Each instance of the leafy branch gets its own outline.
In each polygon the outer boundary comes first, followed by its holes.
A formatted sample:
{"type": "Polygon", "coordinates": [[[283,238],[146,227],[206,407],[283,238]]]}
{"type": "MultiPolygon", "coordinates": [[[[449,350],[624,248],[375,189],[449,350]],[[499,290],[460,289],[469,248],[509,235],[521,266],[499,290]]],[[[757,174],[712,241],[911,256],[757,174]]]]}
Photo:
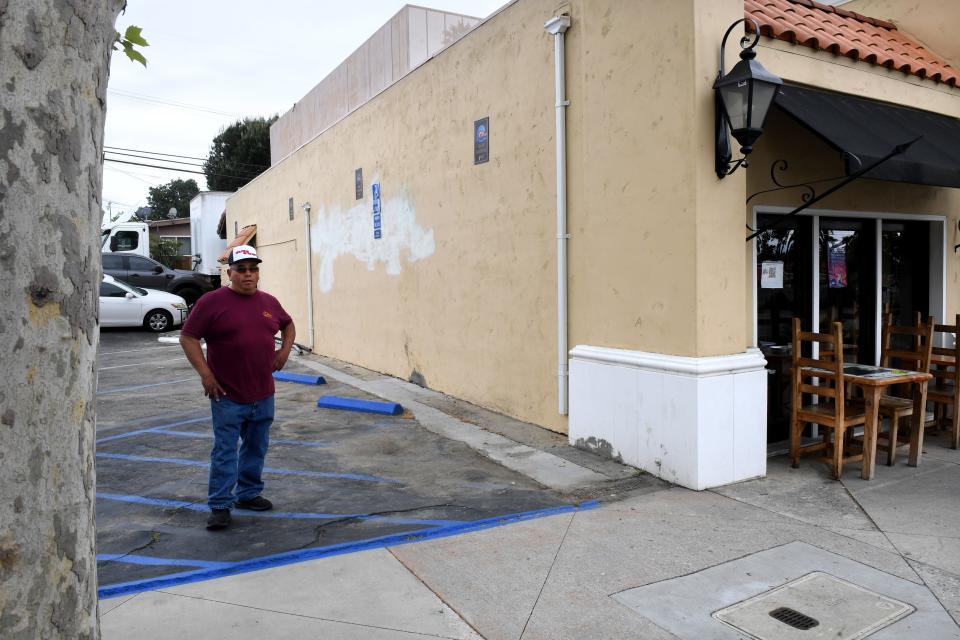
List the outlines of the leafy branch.
{"type": "Polygon", "coordinates": [[[141,63],[146,68],[147,61],[143,54],[134,47],[146,47],[150,44],[141,36],[142,28],[134,25],[129,25],[126,29],[123,35],[117,32],[116,37],[116,42],[114,46],[114,50],[121,48],[127,57],[132,61],[141,63]]]}

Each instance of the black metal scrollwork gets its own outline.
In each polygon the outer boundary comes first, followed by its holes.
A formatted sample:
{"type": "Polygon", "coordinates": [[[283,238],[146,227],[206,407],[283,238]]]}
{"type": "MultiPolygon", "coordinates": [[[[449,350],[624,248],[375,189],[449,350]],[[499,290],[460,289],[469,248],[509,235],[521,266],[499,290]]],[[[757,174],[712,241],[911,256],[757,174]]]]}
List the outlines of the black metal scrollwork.
{"type": "MultiPolygon", "coordinates": [[[[812,185],[824,182],[829,182],[843,179],[848,176],[844,175],[805,182],[792,184],[783,184],[777,176],[777,172],[784,173],[789,169],[788,162],[784,159],[778,159],[771,164],[770,173],[771,180],[777,187],[759,191],[751,195],[746,200],[747,204],[754,198],[759,195],[789,189],[803,189],[805,190],[801,197],[802,202],[807,203],[817,197],[817,193],[812,185]]],[[[862,164],[857,156],[844,152],[844,156],[851,158],[857,163],[858,169],[862,168],[862,164]]]]}

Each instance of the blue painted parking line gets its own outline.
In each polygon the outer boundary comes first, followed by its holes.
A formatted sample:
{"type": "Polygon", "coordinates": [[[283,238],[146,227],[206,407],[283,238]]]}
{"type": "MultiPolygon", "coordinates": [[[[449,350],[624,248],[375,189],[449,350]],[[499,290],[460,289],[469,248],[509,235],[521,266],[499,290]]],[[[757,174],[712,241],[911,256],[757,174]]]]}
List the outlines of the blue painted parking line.
{"type": "MultiPolygon", "coordinates": [[[[320,441],[305,441],[288,439],[272,438],[269,439],[270,445],[281,444],[304,446],[319,448],[328,448],[330,444],[320,441]]],[[[183,437],[201,438],[208,439],[212,438],[212,432],[200,432],[178,431],[163,429],[152,429],[151,433],[183,437]]]]}
{"type": "Polygon", "coordinates": [[[100,444],[106,442],[135,436],[147,433],[156,432],[172,427],[179,426],[201,422],[210,421],[210,416],[205,417],[201,417],[160,425],[153,427],[146,428],[105,437],[96,440],[96,444],[100,444]]]}
{"type": "Polygon", "coordinates": [[[593,509],[600,505],[598,501],[588,501],[577,505],[569,505],[514,514],[509,514],[471,522],[462,522],[448,526],[419,531],[381,536],[354,542],[286,552],[235,563],[220,568],[202,569],[100,587],[97,595],[102,599],[228,576],[310,560],[367,550],[453,536],[551,516],[593,509]]]}
{"type": "Polygon", "coordinates": [[[326,448],[330,446],[329,444],[321,441],[303,441],[291,439],[272,438],[271,436],[269,443],[271,444],[281,444],[313,447],[322,448],[326,448]]]}
{"type": "MultiPolygon", "coordinates": [[[[262,472],[280,475],[292,475],[310,477],[342,479],[387,484],[402,484],[398,481],[362,474],[344,473],[286,469],[269,467],[264,466],[262,472]]],[[[96,458],[114,459],[141,462],[150,462],[209,468],[209,462],[205,462],[187,459],[133,455],[129,454],[98,452],[96,458]]]]}
{"type": "Polygon", "coordinates": [[[128,554],[97,554],[97,562],[118,562],[130,564],[153,566],[180,566],[193,567],[205,569],[214,569],[221,568],[233,565],[235,563],[185,559],[160,558],[128,554]]]}
{"type": "MultiPolygon", "coordinates": [[[[110,425],[110,429],[116,429],[132,427],[141,427],[146,424],[154,423],[155,426],[164,426],[155,424],[159,421],[168,420],[178,420],[174,424],[179,424],[183,421],[196,419],[200,419],[202,416],[195,413],[195,411],[192,411],[187,414],[172,416],[169,412],[159,416],[143,416],[136,418],[124,423],[110,425]]],[[[206,419],[210,419],[210,414],[205,412],[206,419]]]]}
{"type": "Polygon", "coordinates": [[[212,438],[212,432],[199,432],[177,431],[166,429],[154,429],[149,430],[151,433],[181,437],[199,438],[208,439],[212,438]]]}
{"type": "MultiPolygon", "coordinates": [[[[264,518],[301,520],[311,519],[326,520],[354,519],[406,525],[438,527],[460,524],[465,521],[459,520],[435,519],[437,520],[405,518],[364,514],[336,513],[287,512],[269,511],[252,511],[244,509],[236,509],[243,515],[264,518]]],[[[201,512],[209,512],[209,507],[204,503],[152,498],[140,496],[97,492],[96,498],[159,507],[183,509],[201,512]]]]}
{"type": "Polygon", "coordinates": [[[196,376],[190,378],[174,380],[165,382],[140,385],[111,389],[104,391],[98,391],[97,396],[135,390],[175,384],[191,381],[196,381],[198,380],[196,376]]]}
{"type": "Polygon", "coordinates": [[[98,491],[95,498],[131,503],[170,508],[185,509],[197,511],[209,511],[207,505],[202,503],[163,499],[159,499],[140,496],[108,493],[98,491]]]}

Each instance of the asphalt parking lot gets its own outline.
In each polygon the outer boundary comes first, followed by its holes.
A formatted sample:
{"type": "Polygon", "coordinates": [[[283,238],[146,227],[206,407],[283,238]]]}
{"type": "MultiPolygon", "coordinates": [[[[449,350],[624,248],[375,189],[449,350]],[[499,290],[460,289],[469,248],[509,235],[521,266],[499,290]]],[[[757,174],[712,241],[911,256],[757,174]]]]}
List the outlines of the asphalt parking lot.
{"type": "MultiPolygon", "coordinates": [[[[197,377],[177,345],[158,343],[156,336],[141,330],[102,330],[98,362],[97,491],[97,550],[101,598],[356,550],[403,539],[452,534],[478,526],[573,508],[571,500],[545,489],[527,477],[493,462],[468,446],[425,430],[409,411],[396,417],[317,408],[316,399],[325,394],[381,400],[349,385],[330,380],[322,387],[277,382],[276,413],[264,475],[264,495],[274,502],[273,512],[234,510],[231,528],[213,532],[205,530],[208,463],[212,438],[209,407],[197,377]]],[[[292,358],[286,371],[314,373],[292,358]]]]}

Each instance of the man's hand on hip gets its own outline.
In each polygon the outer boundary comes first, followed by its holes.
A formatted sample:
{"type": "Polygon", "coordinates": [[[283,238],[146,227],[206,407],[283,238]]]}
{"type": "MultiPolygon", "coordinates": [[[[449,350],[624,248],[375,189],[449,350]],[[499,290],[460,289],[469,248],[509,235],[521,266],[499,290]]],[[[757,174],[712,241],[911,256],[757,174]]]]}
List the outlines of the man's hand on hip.
{"type": "Polygon", "coordinates": [[[226,393],[216,379],[212,372],[200,376],[204,390],[204,394],[214,400],[218,402],[221,396],[226,396],[226,393]]]}
{"type": "Polygon", "coordinates": [[[290,353],[290,350],[281,349],[275,352],[275,357],[273,367],[273,371],[278,371],[282,369],[285,365],[290,353]]]}

